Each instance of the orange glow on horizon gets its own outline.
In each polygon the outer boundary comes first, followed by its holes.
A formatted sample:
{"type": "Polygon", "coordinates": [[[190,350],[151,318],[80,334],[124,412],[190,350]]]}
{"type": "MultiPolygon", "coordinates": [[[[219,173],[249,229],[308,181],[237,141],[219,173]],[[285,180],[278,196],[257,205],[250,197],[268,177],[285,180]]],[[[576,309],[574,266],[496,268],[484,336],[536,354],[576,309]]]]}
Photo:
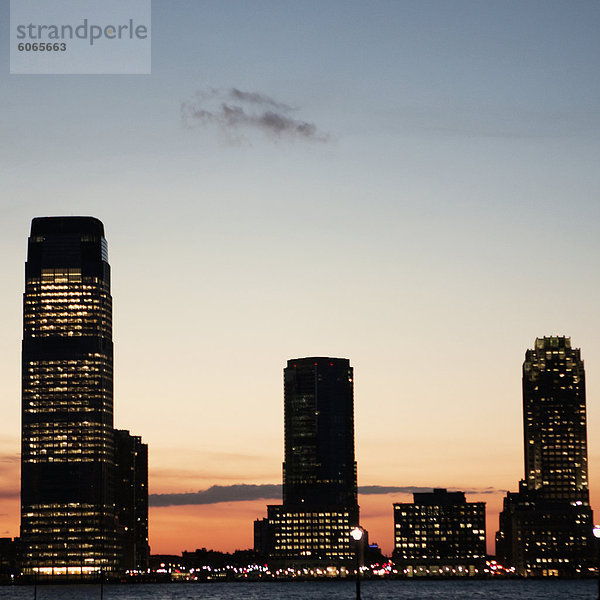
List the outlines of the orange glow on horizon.
{"type": "MultiPolygon", "coordinates": [[[[267,500],[256,501],[223,503],[198,506],[190,505],[162,507],[151,507],[149,517],[151,554],[180,554],[185,550],[193,550],[204,547],[225,552],[232,552],[237,549],[248,549],[253,547],[253,521],[266,516],[267,500]]],[[[378,543],[385,554],[391,554],[393,547],[393,514],[392,503],[397,502],[410,502],[413,498],[408,494],[389,494],[385,495],[361,495],[359,499],[361,510],[361,523],[369,533],[369,543],[378,543]]],[[[498,527],[498,515],[502,507],[503,493],[466,496],[468,501],[486,501],[487,545],[488,553],[495,554],[494,537],[498,527]]],[[[15,537],[19,536],[20,502],[18,495],[3,498],[0,519],[1,537],[15,537]]],[[[591,489],[592,500],[600,495],[600,486],[591,489]]],[[[594,522],[600,521],[597,514],[594,522]]]]}

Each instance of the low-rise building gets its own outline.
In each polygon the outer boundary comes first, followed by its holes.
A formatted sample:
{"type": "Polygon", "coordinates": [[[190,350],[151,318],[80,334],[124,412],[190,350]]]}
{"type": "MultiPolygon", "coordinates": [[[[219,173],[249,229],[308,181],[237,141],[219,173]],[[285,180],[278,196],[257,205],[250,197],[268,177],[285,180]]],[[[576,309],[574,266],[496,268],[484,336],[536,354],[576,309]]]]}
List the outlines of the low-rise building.
{"type": "Polygon", "coordinates": [[[395,547],[393,558],[399,573],[408,576],[471,576],[483,574],[486,557],[485,502],[467,502],[464,492],[449,492],[445,489],[435,489],[429,493],[414,493],[414,503],[394,503],[395,547]]]}

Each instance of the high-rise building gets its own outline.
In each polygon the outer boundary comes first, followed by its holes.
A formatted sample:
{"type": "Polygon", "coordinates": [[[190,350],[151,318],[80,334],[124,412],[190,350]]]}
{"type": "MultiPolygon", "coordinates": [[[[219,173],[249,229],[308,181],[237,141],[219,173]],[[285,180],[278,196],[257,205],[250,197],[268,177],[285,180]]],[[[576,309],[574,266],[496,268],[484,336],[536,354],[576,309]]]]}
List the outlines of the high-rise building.
{"type": "Polygon", "coordinates": [[[115,494],[121,551],[120,569],[124,571],[138,571],[143,572],[148,569],[149,559],[148,532],[148,447],[139,436],[133,436],[126,430],[115,430],[115,494]]]}
{"type": "Polygon", "coordinates": [[[572,348],[570,338],[560,337],[546,337],[535,341],[535,349],[527,350],[523,370],[523,403],[525,479],[528,491],[535,491],[540,498],[558,501],[589,501],[588,483],[585,376],[584,364],[580,356],[580,350],[572,348]]]}
{"type": "Polygon", "coordinates": [[[342,563],[352,559],[354,551],[350,537],[350,530],[358,524],[357,482],[354,436],[353,370],[347,359],[319,357],[289,360],[284,371],[284,446],[285,460],[283,464],[283,505],[268,506],[271,558],[290,564],[342,563]]]}
{"type": "Polygon", "coordinates": [[[444,489],[435,489],[430,493],[414,493],[414,503],[394,503],[395,543],[394,560],[400,572],[407,576],[473,576],[482,574],[486,559],[485,502],[467,502],[464,492],[448,492],[444,489]]]}
{"type": "Polygon", "coordinates": [[[498,558],[524,575],[584,575],[591,564],[593,554],[592,513],[589,503],[587,449],[585,375],[579,349],[572,348],[570,338],[559,336],[537,338],[534,348],[527,351],[523,369],[523,404],[525,479],[519,484],[519,492],[507,494],[500,518],[500,529],[496,537],[498,558]]]}
{"type": "Polygon", "coordinates": [[[130,515],[136,514],[135,536],[147,540],[147,450],[141,439],[119,435],[119,481],[115,467],[115,433],[113,427],[113,371],[112,304],[107,247],[102,223],[93,217],[48,217],[33,219],[28,245],[25,279],[22,364],[21,534],[23,573],[40,577],[92,577],[117,571],[122,568],[123,552],[130,538],[122,535],[129,526],[130,515]],[[123,486],[133,477],[133,497],[125,497],[123,486]],[[116,506],[115,483],[120,499],[127,507],[116,506]]]}

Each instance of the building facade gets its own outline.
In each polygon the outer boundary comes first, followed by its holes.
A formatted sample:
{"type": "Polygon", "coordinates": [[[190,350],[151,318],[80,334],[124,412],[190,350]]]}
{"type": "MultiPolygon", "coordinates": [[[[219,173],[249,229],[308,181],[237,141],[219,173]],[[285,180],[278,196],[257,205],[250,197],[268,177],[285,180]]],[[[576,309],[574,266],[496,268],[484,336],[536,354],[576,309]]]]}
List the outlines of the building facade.
{"type": "Polygon", "coordinates": [[[463,492],[448,492],[444,489],[435,489],[430,493],[414,493],[414,503],[394,503],[395,544],[394,559],[399,572],[407,576],[471,576],[483,574],[486,558],[485,502],[467,502],[463,492]]]}
{"type": "Polygon", "coordinates": [[[25,573],[43,575],[84,575],[114,570],[117,565],[115,516],[111,477],[114,464],[112,302],[110,291],[110,270],[102,222],[86,217],[34,218],[29,238],[24,297],[24,327],[22,351],[22,439],[21,532],[25,573]]]}
{"type": "Polygon", "coordinates": [[[115,430],[115,496],[121,553],[120,562],[120,570],[125,571],[133,571],[144,572],[148,569],[149,563],[148,528],[148,447],[139,436],[132,436],[128,430],[115,430]]]}
{"type": "Polygon", "coordinates": [[[284,370],[284,422],[283,505],[268,507],[270,559],[286,564],[340,564],[352,560],[355,554],[349,531],[358,524],[357,477],[355,457],[354,424],[353,370],[346,358],[310,357],[290,360],[284,370]]]}
{"type": "Polygon", "coordinates": [[[589,504],[585,378],[584,366],[579,349],[572,348],[570,338],[559,336],[536,338],[535,347],[527,351],[523,371],[524,470],[525,478],[520,483],[518,492],[507,493],[500,519],[500,528],[496,538],[496,550],[499,561],[516,568],[518,573],[525,576],[555,575],[578,576],[587,574],[593,563],[593,515],[589,504]]]}
{"type": "Polygon", "coordinates": [[[579,349],[572,348],[570,338],[560,337],[547,337],[536,340],[534,350],[527,350],[523,370],[523,402],[525,481],[528,490],[536,493],[539,498],[554,501],[576,502],[589,500],[588,483],[586,415],[585,372],[579,349]]]}
{"type": "Polygon", "coordinates": [[[24,317],[22,351],[21,527],[22,572],[33,577],[95,577],[120,571],[122,558],[122,539],[116,502],[115,435],[113,424],[113,369],[112,304],[107,246],[103,224],[93,217],[47,217],[33,219],[25,268],[24,317]]]}

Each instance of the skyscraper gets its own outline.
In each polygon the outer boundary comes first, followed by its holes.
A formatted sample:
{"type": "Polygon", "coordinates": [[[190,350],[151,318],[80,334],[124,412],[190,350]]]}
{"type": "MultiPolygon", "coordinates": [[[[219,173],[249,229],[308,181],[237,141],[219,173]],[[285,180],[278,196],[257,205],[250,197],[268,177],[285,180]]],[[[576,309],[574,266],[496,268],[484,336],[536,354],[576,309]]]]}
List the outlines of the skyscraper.
{"type": "Polygon", "coordinates": [[[354,431],[353,370],[347,359],[319,358],[304,358],[289,361],[284,372],[284,431],[285,461],[283,465],[283,502],[286,507],[304,509],[316,506],[324,506],[349,508],[357,505],[357,478],[355,456],[354,431]]]}
{"type": "Polygon", "coordinates": [[[570,338],[560,337],[546,337],[536,340],[534,349],[527,350],[523,370],[523,404],[525,479],[528,490],[535,491],[540,498],[558,501],[589,501],[587,451],[585,375],[583,362],[580,356],[580,350],[572,348],[570,338]]]}
{"type": "Polygon", "coordinates": [[[92,217],[49,217],[33,219],[28,245],[25,279],[22,367],[21,535],[23,547],[24,572],[41,576],[91,575],[116,569],[118,557],[115,510],[112,483],[114,465],[112,304],[107,247],[102,222],[92,217]]]}
{"type": "Polygon", "coordinates": [[[116,429],[115,434],[115,494],[121,551],[120,568],[124,571],[146,571],[149,563],[148,528],[148,446],[142,442],[141,437],[131,435],[129,431],[116,429]]]}
{"type": "Polygon", "coordinates": [[[284,421],[283,506],[268,506],[269,529],[272,536],[272,557],[288,563],[339,563],[352,559],[353,555],[349,533],[358,524],[357,481],[355,455],[354,430],[353,370],[347,359],[319,357],[289,360],[284,371],[284,421]]]}
{"type": "Polygon", "coordinates": [[[501,561],[516,568],[521,575],[580,575],[585,573],[593,558],[592,513],[589,503],[587,451],[585,375],[579,349],[572,348],[570,338],[554,336],[536,339],[534,348],[527,351],[523,369],[523,404],[525,479],[519,484],[519,493],[507,493],[500,519],[500,529],[496,537],[498,557],[501,561]]]}

